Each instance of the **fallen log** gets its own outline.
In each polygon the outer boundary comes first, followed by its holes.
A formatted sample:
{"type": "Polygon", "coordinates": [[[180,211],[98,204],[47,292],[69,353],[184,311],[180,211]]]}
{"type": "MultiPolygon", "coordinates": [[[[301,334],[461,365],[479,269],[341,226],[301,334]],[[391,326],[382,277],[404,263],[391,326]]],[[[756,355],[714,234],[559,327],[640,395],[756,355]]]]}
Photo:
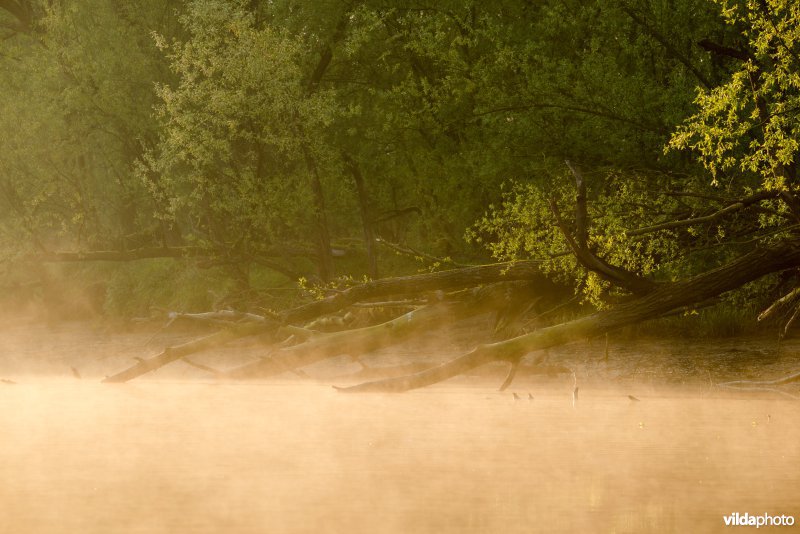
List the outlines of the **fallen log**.
{"type": "MultiPolygon", "coordinates": [[[[358,356],[397,344],[420,332],[428,333],[439,326],[481,314],[501,307],[511,289],[505,282],[463,292],[454,300],[440,302],[416,309],[384,323],[367,327],[328,333],[316,333],[303,343],[279,349],[261,360],[239,367],[224,374],[227,379],[261,379],[305,366],[338,355],[347,354],[354,358],[358,356]]],[[[516,291],[522,291],[524,283],[516,283],[516,291]]]]}
{"type": "Polygon", "coordinates": [[[513,364],[528,353],[602,334],[624,326],[659,317],[677,308],[707,300],[771,273],[780,271],[800,265],[800,242],[789,241],[770,248],[759,248],[736,259],[723,266],[686,280],[662,284],[644,296],[626,301],[614,308],[497,343],[481,345],[463,356],[414,374],[374,381],[338,389],[345,392],[401,392],[431,385],[448,379],[490,362],[497,361],[507,361],[513,364]]]}
{"type": "Polygon", "coordinates": [[[542,274],[540,269],[541,261],[530,260],[525,261],[502,263],[449,270],[433,273],[375,280],[354,286],[332,296],[291,309],[279,314],[284,323],[295,323],[307,321],[320,316],[336,312],[359,301],[390,296],[405,295],[440,290],[444,291],[471,287],[498,282],[527,280],[539,283],[546,288],[554,285],[542,274]]]}
{"type": "Polygon", "coordinates": [[[152,358],[139,360],[137,364],[102,380],[103,383],[123,383],[159,368],[167,364],[180,359],[190,354],[226,343],[236,339],[264,332],[266,327],[261,323],[246,323],[221,330],[208,336],[179,345],[165,348],[162,352],[152,358]]]}
{"type": "Polygon", "coordinates": [[[268,356],[257,361],[231,370],[223,374],[227,379],[261,379],[305,366],[332,357],[348,353],[352,357],[399,343],[416,333],[433,327],[432,322],[440,321],[452,314],[452,305],[441,303],[416,309],[390,321],[369,327],[320,334],[313,336],[303,343],[279,349],[268,356]]]}
{"type": "Polygon", "coordinates": [[[125,382],[179,359],[194,353],[221,345],[233,339],[275,331],[280,325],[301,324],[321,316],[337,312],[359,301],[398,295],[416,294],[438,290],[459,289],[506,281],[529,281],[549,290],[555,285],[542,275],[539,269],[540,261],[521,261],[458,269],[425,274],[377,280],[354,286],[336,295],[287,310],[271,317],[275,321],[231,326],[212,335],[177,346],[166,348],[161,354],[138,363],[132,367],[105,379],[104,382],[125,382]]]}

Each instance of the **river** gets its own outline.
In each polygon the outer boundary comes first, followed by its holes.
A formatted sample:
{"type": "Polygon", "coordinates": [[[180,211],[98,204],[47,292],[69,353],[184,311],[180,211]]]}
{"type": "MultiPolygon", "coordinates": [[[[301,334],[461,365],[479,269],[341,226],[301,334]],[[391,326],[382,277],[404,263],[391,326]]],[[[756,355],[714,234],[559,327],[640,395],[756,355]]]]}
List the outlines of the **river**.
{"type": "Polygon", "coordinates": [[[574,406],[569,388],[521,393],[520,399],[482,387],[442,387],[400,395],[346,395],[324,386],[287,383],[224,385],[154,381],[114,386],[43,379],[40,383],[9,385],[0,389],[0,532],[63,533],[464,532],[703,532],[723,529],[723,516],[736,512],[800,515],[800,434],[797,404],[790,400],[725,396],[639,394],[639,402],[611,390],[583,390],[574,406]]]}

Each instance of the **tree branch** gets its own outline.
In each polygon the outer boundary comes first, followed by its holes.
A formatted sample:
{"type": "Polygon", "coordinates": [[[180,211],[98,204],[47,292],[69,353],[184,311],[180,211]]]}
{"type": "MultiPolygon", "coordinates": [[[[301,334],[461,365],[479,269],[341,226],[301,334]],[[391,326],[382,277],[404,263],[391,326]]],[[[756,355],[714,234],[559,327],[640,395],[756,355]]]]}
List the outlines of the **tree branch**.
{"type": "Polygon", "coordinates": [[[596,273],[604,279],[633,293],[639,295],[646,294],[656,287],[656,283],[626,270],[609,264],[594,254],[587,248],[580,248],[561,218],[557,204],[554,199],[550,199],[550,206],[557,224],[569,246],[579,263],[587,269],[596,273]]]}
{"type": "Polygon", "coordinates": [[[708,39],[701,39],[697,44],[706,51],[722,56],[733,58],[742,61],[747,61],[754,58],[748,52],[717,44],[708,39]]]}
{"type": "Polygon", "coordinates": [[[780,197],[780,192],[770,191],[763,191],[748,197],[747,197],[725,207],[709,215],[698,217],[666,222],[651,226],[637,229],[626,232],[627,237],[638,236],[658,231],[711,222],[723,217],[728,214],[738,211],[763,200],[780,197]]]}
{"type": "Polygon", "coordinates": [[[547,285],[552,285],[541,272],[541,261],[529,260],[524,261],[486,265],[456,269],[427,274],[391,278],[367,282],[347,289],[335,295],[288,310],[280,315],[283,323],[294,323],[303,322],[325,314],[333,313],[356,302],[370,298],[380,298],[394,295],[415,294],[428,291],[458,289],[496,282],[522,280],[528,280],[547,285]]]}
{"type": "Polygon", "coordinates": [[[621,9],[637,24],[643,28],[651,37],[663,46],[667,53],[676,59],[682,64],[696,77],[699,82],[707,88],[714,86],[705,75],[696,67],[692,63],[687,56],[680,51],[662,34],[656,29],[625,2],[620,2],[621,9]]]}

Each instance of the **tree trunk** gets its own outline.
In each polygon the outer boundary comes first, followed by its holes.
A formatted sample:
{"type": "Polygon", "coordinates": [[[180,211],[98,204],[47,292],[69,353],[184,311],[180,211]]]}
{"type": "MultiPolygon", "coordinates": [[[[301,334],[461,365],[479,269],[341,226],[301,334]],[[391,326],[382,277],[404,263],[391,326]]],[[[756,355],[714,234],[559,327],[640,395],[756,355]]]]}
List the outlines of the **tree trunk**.
{"type": "Polygon", "coordinates": [[[369,204],[369,199],[361,170],[357,162],[346,154],[345,159],[353,177],[356,189],[362,223],[364,239],[368,263],[368,274],[373,280],[378,278],[377,248],[376,243],[376,235],[373,226],[373,220],[369,204]]]}

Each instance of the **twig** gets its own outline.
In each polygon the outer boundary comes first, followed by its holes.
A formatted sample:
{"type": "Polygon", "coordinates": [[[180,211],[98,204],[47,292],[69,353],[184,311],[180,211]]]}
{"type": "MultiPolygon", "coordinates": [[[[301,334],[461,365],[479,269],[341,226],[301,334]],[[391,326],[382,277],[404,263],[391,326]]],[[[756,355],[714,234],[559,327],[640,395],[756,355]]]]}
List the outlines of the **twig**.
{"type": "Polygon", "coordinates": [[[224,373],[214,368],[197,363],[187,358],[181,358],[184,362],[193,367],[203,370],[212,374],[217,378],[223,378],[225,377],[224,373]]]}
{"type": "Polygon", "coordinates": [[[759,315],[757,319],[759,322],[769,318],[779,308],[786,304],[790,303],[800,295],[800,287],[796,287],[782,297],[777,300],[759,315]]]}
{"type": "Polygon", "coordinates": [[[743,380],[726,382],[718,384],[720,386],[744,385],[749,384],[760,386],[767,385],[782,385],[800,381],[800,371],[787,376],[772,380],[758,381],[743,380]]]}

